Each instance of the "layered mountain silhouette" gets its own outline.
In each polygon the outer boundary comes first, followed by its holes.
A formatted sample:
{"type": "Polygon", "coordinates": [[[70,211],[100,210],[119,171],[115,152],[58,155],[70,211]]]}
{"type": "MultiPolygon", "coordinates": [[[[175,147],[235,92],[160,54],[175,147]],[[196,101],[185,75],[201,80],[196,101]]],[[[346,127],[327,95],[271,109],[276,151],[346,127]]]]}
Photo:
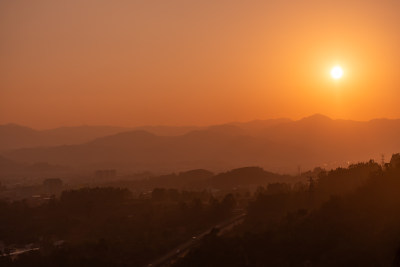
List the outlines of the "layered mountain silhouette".
{"type": "Polygon", "coordinates": [[[122,132],[136,130],[144,130],[159,135],[168,136],[181,135],[196,129],[198,127],[186,126],[145,126],[132,128],[108,126],[88,126],[62,127],[46,130],[36,130],[15,124],[7,124],[5,125],[0,125],[0,151],[23,148],[45,146],[69,145],[76,144],[80,144],[91,141],[94,139],[122,132]]]}
{"type": "Polygon", "coordinates": [[[46,162],[24,163],[19,162],[11,160],[7,158],[0,156],[0,176],[5,175],[11,175],[16,173],[21,174],[25,174],[29,176],[33,174],[38,174],[44,176],[45,174],[54,175],[64,173],[70,171],[70,168],[65,166],[53,165],[46,162]]]}
{"type": "Polygon", "coordinates": [[[172,171],[202,168],[218,171],[245,166],[260,166],[267,170],[282,172],[295,172],[300,164],[302,169],[308,169],[317,166],[335,167],[346,162],[354,162],[363,161],[373,158],[379,158],[381,153],[385,153],[389,159],[391,154],[400,150],[400,120],[377,119],[366,122],[362,122],[347,120],[334,120],[322,115],[315,115],[296,121],[285,119],[258,121],[243,123],[233,123],[194,130],[181,135],[174,135],[162,136],[142,130],[127,131],[98,138],[94,140],[80,144],[28,148],[9,150],[2,153],[7,158],[21,162],[46,162],[57,165],[65,165],[81,168],[121,168],[135,170],[172,171]]]}
{"type": "Polygon", "coordinates": [[[79,144],[90,141],[96,138],[105,136],[128,130],[129,128],[106,126],[87,126],[67,127],[63,127],[47,130],[36,130],[26,127],[14,124],[8,124],[6,125],[0,125],[0,151],[21,148],[43,146],[51,146],[64,145],[79,144]]]}

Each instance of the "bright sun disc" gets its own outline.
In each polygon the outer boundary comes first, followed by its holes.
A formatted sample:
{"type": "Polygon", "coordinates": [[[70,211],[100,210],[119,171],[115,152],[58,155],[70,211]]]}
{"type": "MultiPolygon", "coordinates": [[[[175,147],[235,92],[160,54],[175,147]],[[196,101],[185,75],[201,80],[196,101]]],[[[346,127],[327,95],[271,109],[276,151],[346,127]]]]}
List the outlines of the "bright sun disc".
{"type": "Polygon", "coordinates": [[[340,66],[336,66],[332,68],[331,73],[332,78],[336,79],[340,79],[343,75],[343,71],[341,67],[340,66]]]}

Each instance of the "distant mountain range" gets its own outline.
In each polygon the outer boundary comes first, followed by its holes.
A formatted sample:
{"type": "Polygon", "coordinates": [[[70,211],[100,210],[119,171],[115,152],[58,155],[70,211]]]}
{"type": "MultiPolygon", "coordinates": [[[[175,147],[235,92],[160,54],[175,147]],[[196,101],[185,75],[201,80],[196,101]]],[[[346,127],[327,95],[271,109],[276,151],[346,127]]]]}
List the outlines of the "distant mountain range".
{"type": "Polygon", "coordinates": [[[400,120],[379,119],[366,122],[343,120],[333,120],[325,116],[317,114],[297,121],[282,119],[236,123],[212,126],[207,128],[183,127],[165,127],[161,130],[154,128],[129,130],[115,127],[102,127],[66,128],[57,128],[58,133],[43,131],[39,133],[28,128],[5,126],[0,127],[0,139],[4,157],[20,162],[46,162],[50,164],[90,169],[101,168],[120,168],[141,171],[145,170],[158,171],[175,171],[201,168],[218,171],[244,166],[260,166],[267,170],[282,172],[295,172],[300,165],[303,170],[318,166],[333,167],[350,162],[365,161],[372,157],[379,158],[381,153],[385,153],[389,160],[391,153],[400,152],[400,120]],[[15,128],[15,134],[9,129],[7,139],[14,141],[7,144],[1,137],[5,136],[3,127],[15,128]],[[37,139],[24,137],[22,132],[31,136],[42,136],[37,139]]]}
{"type": "Polygon", "coordinates": [[[0,151],[31,147],[48,146],[53,146],[79,144],[91,141],[97,138],[115,134],[122,132],[136,130],[144,130],[154,134],[167,136],[180,135],[199,128],[195,127],[187,126],[145,126],[132,128],[108,126],[88,126],[62,127],[46,130],[36,130],[15,124],[7,124],[5,125],[0,125],[0,151]]]}

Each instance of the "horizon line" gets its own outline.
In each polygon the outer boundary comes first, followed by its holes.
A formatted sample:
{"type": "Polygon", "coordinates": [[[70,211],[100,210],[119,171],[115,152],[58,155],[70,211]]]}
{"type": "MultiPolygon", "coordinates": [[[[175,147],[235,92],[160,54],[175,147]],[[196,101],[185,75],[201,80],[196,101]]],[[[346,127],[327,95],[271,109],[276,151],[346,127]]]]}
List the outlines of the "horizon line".
{"type": "Polygon", "coordinates": [[[132,129],[136,128],[153,127],[179,127],[206,128],[215,126],[237,124],[244,123],[248,123],[260,121],[284,120],[288,120],[292,122],[300,121],[306,119],[317,117],[325,118],[334,121],[342,121],[365,122],[370,122],[376,120],[399,120],[400,118],[377,117],[365,120],[348,119],[340,118],[333,118],[329,116],[325,115],[321,113],[313,113],[313,114],[295,119],[287,117],[282,117],[259,119],[255,119],[243,121],[233,121],[200,125],[180,124],[145,124],[133,126],[122,125],[104,124],[87,124],[63,125],[52,127],[46,128],[48,127],[35,127],[14,122],[0,123],[0,126],[8,126],[12,125],[14,126],[27,128],[38,131],[42,131],[53,130],[63,128],[93,127],[110,127],[132,129]]]}

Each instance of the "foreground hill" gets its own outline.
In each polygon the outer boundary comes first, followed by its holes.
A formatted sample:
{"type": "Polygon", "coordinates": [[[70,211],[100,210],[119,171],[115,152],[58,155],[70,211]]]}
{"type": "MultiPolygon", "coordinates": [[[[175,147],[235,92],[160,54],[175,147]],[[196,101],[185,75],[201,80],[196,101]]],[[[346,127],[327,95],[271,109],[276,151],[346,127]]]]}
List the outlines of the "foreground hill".
{"type": "Polygon", "coordinates": [[[245,124],[230,124],[210,127],[206,129],[197,130],[178,136],[159,136],[145,131],[137,130],[120,133],[104,137],[78,145],[70,145],[13,150],[3,153],[8,158],[23,162],[47,162],[52,164],[76,166],[87,168],[128,168],[134,170],[148,170],[171,171],[204,168],[216,171],[243,166],[260,166],[268,170],[281,172],[286,171],[295,172],[299,165],[304,169],[320,165],[329,168],[344,164],[348,162],[355,162],[374,158],[379,159],[381,153],[389,155],[400,149],[400,120],[390,120],[384,119],[361,122],[345,120],[334,120],[321,115],[316,115],[296,121],[280,120],[253,122],[249,128],[245,124]]]}
{"type": "Polygon", "coordinates": [[[211,232],[200,244],[178,260],[174,267],[229,266],[333,266],[400,266],[400,198],[398,191],[400,184],[400,170],[399,166],[400,154],[392,156],[391,164],[387,164],[383,171],[378,163],[371,162],[352,165],[348,168],[343,168],[321,173],[318,180],[308,187],[296,189],[277,184],[258,191],[254,200],[248,205],[244,222],[227,235],[220,235],[211,232]]]}

